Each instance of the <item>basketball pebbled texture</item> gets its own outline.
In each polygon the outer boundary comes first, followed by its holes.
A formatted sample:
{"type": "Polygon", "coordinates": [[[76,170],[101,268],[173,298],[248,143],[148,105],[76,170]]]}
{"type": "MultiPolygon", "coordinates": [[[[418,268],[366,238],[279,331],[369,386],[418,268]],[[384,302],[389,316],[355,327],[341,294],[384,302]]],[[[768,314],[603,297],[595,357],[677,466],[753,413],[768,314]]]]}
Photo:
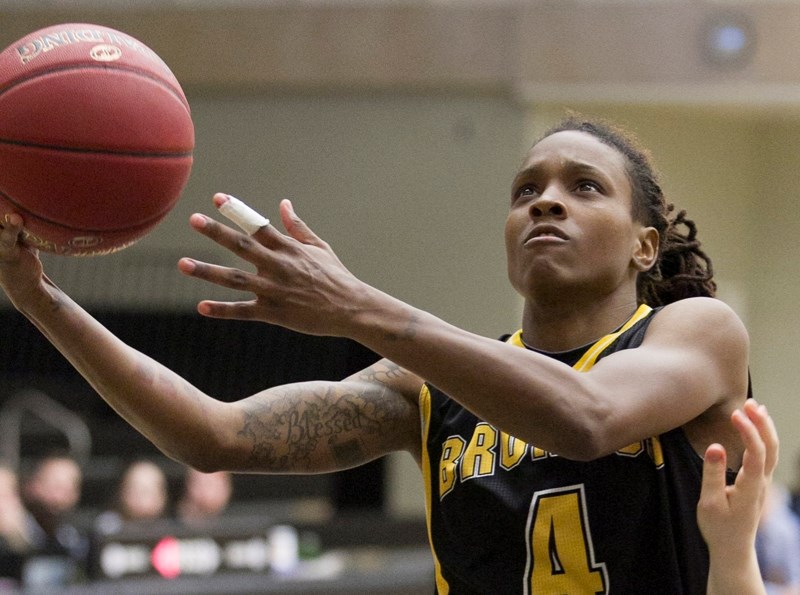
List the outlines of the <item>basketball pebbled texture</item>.
{"type": "Polygon", "coordinates": [[[0,209],[17,211],[25,220],[24,241],[41,250],[66,255],[94,255],[117,251],[137,241],[162,220],[176,203],[191,173],[194,132],[189,105],[177,79],[161,58],[145,45],[126,34],[106,27],[82,23],[51,26],[27,35],[0,53],[0,209]]]}

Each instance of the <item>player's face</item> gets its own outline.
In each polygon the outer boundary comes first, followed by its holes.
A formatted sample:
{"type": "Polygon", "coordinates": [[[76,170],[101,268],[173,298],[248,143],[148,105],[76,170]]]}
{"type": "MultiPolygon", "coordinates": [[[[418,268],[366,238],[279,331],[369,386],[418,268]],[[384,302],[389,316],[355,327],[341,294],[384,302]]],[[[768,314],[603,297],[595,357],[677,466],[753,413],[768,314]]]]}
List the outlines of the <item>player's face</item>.
{"type": "Polygon", "coordinates": [[[505,229],[509,277],[514,287],[526,298],[569,300],[581,291],[591,297],[617,291],[627,280],[635,288],[636,271],[632,268],[632,255],[637,250],[641,225],[632,219],[632,191],[622,154],[585,132],[563,131],[544,138],[529,151],[512,185],[510,210],[505,229]]]}

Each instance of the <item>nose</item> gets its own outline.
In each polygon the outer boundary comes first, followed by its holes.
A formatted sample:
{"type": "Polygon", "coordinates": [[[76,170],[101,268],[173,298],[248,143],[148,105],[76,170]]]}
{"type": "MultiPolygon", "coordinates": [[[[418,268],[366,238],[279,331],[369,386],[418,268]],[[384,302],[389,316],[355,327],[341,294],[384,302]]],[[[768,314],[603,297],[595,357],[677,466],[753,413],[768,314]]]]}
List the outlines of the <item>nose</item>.
{"type": "Polygon", "coordinates": [[[535,219],[550,216],[559,218],[565,216],[566,212],[566,207],[557,190],[550,187],[531,203],[530,208],[530,216],[535,219]]]}

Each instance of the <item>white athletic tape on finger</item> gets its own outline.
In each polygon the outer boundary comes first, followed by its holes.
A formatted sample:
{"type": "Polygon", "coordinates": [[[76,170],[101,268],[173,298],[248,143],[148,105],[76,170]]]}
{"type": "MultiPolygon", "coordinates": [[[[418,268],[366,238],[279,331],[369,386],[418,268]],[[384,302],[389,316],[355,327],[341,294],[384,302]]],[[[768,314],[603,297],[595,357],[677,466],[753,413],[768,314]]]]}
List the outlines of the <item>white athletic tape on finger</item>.
{"type": "Polygon", "coordinates": [[[254,234],[259,228],[269,225],[270,221],[238,199],[230,195],[228,201],[222,204],[218,209],[221,214],[232,221],[250,235],[254,234]]]}

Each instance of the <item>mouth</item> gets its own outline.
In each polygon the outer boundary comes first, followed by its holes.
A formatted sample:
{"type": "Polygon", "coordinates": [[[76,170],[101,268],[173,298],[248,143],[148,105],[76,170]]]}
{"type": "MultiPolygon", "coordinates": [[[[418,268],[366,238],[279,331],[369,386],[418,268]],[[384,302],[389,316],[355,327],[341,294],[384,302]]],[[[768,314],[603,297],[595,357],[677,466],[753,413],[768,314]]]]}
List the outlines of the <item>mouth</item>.
{"type": "Polygon", "coordinates": [[[555,226],[549,225],[536,225],[525,238],[524,245],[532,244],[549,243],[553,242],[558,243],[568,240],[569,238],[562,230],[555,226]]]}

